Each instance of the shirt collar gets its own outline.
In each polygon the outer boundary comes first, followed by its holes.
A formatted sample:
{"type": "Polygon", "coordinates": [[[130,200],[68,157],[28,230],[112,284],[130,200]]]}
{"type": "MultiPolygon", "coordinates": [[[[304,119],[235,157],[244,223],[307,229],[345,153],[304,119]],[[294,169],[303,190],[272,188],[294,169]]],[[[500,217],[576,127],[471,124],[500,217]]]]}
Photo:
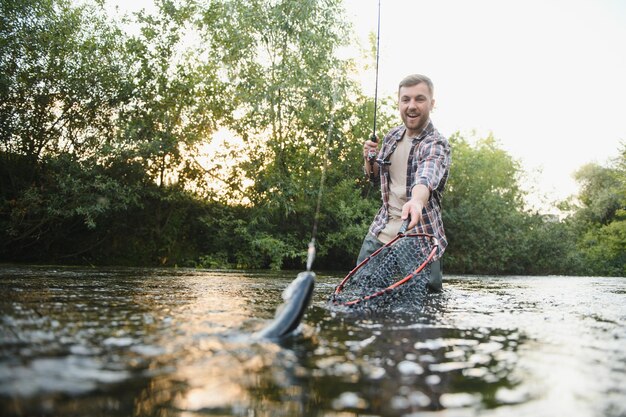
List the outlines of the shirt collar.
{"type": "MultiPolygon", "coordinates": [[[[431,134],[434,130],[434,126],[431,120],[429,119],[426,125],[418,136],[413,138],[413,141],[420,141],[431,134]]],[[[397,132],[395,138],[396,142],[400,141],[405,136],[407,131],[406,126],[403,125],[397,132]]]]}

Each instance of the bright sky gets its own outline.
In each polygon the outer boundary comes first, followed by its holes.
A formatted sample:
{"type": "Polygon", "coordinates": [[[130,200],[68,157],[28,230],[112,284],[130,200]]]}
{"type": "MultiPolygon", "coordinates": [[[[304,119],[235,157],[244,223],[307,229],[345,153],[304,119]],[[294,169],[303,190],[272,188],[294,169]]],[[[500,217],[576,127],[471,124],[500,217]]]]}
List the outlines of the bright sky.
{"type": "MultiPolygon", "coordinates": [[[[571,174],[587,162],[606,164],[608,159],[617,156],[621,142],[626,142],[626,0],[381,0],[381,14],[379,95],[394,95],[401,78],[410,73],[424,73],[434,80],[437,105],[432,117],[436,127],[446,136],[458,131],[468,134],[475,130],[480,138],[492,132],[504,149],[521,162],[543,194],[551,200],[560,200],[578,191],[571,174]]],[[[363,49],[369,47],[368,34],[376,32],[378,0],[343,0],[363,49]]],[[[122,9],[133,11],[152,2],[148,0],[132,1],[133,7],[123,0],[107,0],[108,4],[119,4],[122,9]]],[[[365,93],[374,94],[375,75],[372,69],[363,75],[365,93]]]]}
{"type": "MultiPolygon", "coordinates": [[[[458,130],[467,134],[475,129],[481,137],[492,131],[503,148],[520,161],[536,181],[540,191],[551,199],[562,199],[578,191],[571,174],[585,163],[594,162],[602,164],[617,156],[620,142],[626,142],[626,0],[534,0],[512,1],[490,0],[381,0],[379,94],[395,94],[399,80],[409,73],[424,73],[434,80],[437,105],[432,117],[436,127],[446,136],[458,130]]],[[[363,46],[368,46],[368,33],[376,33],[378,0],[343,0],[363,46]]],[[[372,73],[368,80],[373,94],[375,79],[372,73]]]]}

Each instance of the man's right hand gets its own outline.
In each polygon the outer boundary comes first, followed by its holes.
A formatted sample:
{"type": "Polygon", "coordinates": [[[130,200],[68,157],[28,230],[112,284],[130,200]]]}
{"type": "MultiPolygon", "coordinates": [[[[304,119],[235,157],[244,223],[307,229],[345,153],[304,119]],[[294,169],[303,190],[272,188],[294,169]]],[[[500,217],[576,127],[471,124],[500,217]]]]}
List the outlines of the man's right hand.
{"type": "Polygon", "coordinates": [[[363,156],[366,161],[368,161],[372,158],[372,154],[375,159],[378,153],[378,142],[370,139],[369,139],[364,142],[363,151],[363,156]]]}

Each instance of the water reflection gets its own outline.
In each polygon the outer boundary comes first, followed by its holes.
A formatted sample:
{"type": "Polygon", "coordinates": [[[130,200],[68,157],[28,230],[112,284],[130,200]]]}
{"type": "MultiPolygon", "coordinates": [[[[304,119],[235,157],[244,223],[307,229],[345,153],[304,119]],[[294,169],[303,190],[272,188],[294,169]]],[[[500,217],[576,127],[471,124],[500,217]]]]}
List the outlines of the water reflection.
{"type": "MultiPolygon", "coordinates": [[[[505,331],[493,332],[483,328],[472,328],[460,329],[428,323],[428,316],[417,313],[352,320],[337,317],[329,332],[335,337],[321,342],[314,353],[317,358],[315,365],[317,376],[330,382],[339,379],[343,383],[340,393],[324,392],[324,396],[334,397],[329,406],[338,410],[359,410],[378,415],[393,415],[428,410],[432,411],[452,408],[473,407],[495,407],[503,403],[523,402],[527,397],[515,392],[516,381],[513,374],[518,358],[516,352],[521,337],[517,331],[505,331]]],[[[431,313],[439,308],[440,313],[447,302],[445,295],[432,295],[428,309],[431,313]]]]}
{"type": "Polygon", "coordinates": [[[626,282],[617,279],[449,277],[445,293],[429,295],[418,309],[364,314],[346,314],[329,309],[326,300],[340,277],[334,275],[318,277],[314,302],[306,315],[302,334],[281,344],[253,340],[248,336],[272,318],[283,288],[295,277],[295,273],[278,274],[177,270],[4,268],[0,279],[2,324],[0,331],[0,405],[3,415],[195,416],[199,415],[272,416],[413,416],[417,415],[616,416],[626,415],[626,390],[623,383],[626,372],[626,282]]]}

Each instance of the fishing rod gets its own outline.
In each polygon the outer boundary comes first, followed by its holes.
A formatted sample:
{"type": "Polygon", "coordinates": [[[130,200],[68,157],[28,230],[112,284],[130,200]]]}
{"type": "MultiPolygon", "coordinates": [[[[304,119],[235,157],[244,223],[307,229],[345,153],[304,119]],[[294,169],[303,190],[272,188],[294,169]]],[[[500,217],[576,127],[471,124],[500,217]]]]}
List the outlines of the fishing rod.
{"type": "MultiPolygon", "coordinates": [[[[375,78],[375,86],[374,109],[373,131],[370,140],[377,143],[376,129],[377,119],[377,107],[378,85],[379,73],[380,29],[380,20],[381,0],[378,0],[377,32],[376,55],[375,78]]],[[[370,180],[374,180],[374,164],[377,154],[376,150],[370,150],[368,153],[368,159],[370,166],[370,180]]]]}
{"type": "Polygon", "coordinates": [[[379,0],[378,3],[377,33],[376,56],[375,79],[375,91],[374,114],[372,140],[376,141],[376,139],[377,108],[378,83],[379,75],[379,62],[380,40],[380,14],[381,0],[379,0]]]}

